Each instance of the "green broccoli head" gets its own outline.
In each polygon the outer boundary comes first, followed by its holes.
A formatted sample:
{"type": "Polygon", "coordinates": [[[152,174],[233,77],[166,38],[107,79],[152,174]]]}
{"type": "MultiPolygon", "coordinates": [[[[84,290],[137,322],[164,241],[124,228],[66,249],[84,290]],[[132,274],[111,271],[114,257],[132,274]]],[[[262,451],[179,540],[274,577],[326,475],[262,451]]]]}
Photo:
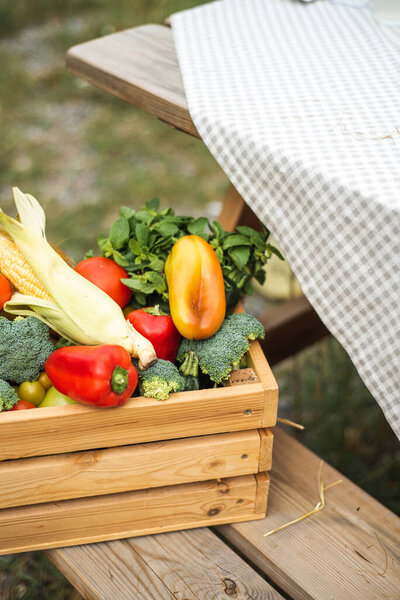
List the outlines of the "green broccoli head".
{"type": "Polygon", "coordinates": [[[162,359],[158,359],[153,365],[144,370],[137,368],[139,379],[139,387],[141,394],[147,397],[151,397],[160,400],[168,400],[169,393],[183,391],[185,387],[185,381],[178,369],[172,362],[162,359]]]}
{"type": "Polygon", "coordinates": [[[0,378],[19,384],[27,380],[36,380],[43,368],[44,363],[50,354],[54,351],[55,347],[49,336],[50,331],[48,326],[36,317],[29,316],[25,318],[19,316],[15,320],[11,321],[4,317],[0,317],[0,378]]]}
{"type": "Polygon", "coordinates": [[[0,379],[0,412],[4,411],[11,410],[16,403],[18,402],[18,398],[16,393],[12,386],[4,380],[0,379]]]}
{"type": "Polygon", "coordinates": [[[232,370],[239,368],[241,359],[249,349],[250,340],[263,339],[265,334],[262,324],[252,315],[245,313],[238,313],[228,317],[223,323],[219,331],[208,339],[200,340],[182,340],[177,355],[177,361],[181,363],[180,369],[183,375],[198,376],[198,367],[216,383],[228,378],[232,370]]]}
{"type": "Polygon", "coordinates": [[[184,378],[184,391],[196,391],[200,389],[199,378],[191,375],[190,375],[182,377],[184,378]]]}

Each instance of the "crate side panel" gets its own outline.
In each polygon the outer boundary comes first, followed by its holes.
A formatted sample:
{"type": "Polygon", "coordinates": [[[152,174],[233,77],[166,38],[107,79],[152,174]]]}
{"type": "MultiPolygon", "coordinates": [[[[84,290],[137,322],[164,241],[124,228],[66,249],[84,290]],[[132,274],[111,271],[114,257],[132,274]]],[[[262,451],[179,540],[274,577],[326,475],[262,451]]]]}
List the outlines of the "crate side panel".
{"type": "Polygon", "coordinates": [[[0,460],[11,459],[117,446],[227,432],[255,429],[262,425],[264,409],[264,388],[259,382],[246,385],[197,391],[172,394],[168,401],[161,402],[154,399],[141,397],[131,399],[121,407],[109,409],[101,409],[78,405],[46,408],[30,411],[17,411],[0,414],[0,438],[2,442],[0,450],[0,460]]]}
{"type": "Polygon", "coordinates": [[[264,396],[263,427],[272,427],[276,425],[278,406],[278,386],[269,364],[259,343],[256,341],[251,343],[248,355],[248,366],[254,370],[264,390],[264,396]]]}
{"type": "Polygon", "coordinates": [[[0,554],[4,554],[88,543],[163,532],[168,531],[235,522],[257,518],[255,507],[257,484],[254,474],[228,479],[187,484],[92,498],[80,499],[9,509],[0,510],[0,554]]]}
{"type": "Polygon", "coordinates": [[[265,446],[258,430],[228,433],[197,437],[97,450],[6,461],[0,462],[0,508],[13,507],[27,505],[27,498],[31,504],[85,497],[170,485],[250,474],[258,471],[261,458],[265,453],[265,446]]]}

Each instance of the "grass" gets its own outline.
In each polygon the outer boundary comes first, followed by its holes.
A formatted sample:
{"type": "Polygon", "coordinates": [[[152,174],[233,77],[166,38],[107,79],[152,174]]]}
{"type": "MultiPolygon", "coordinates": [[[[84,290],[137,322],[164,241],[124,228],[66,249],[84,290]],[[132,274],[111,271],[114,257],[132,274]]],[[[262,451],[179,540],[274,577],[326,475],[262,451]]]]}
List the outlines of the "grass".
{"type": "MultiPolygon", "coordinates": [[[[170,128],[156,119],[70,75],[65,68],[65,53],[71,45],[121,29],[147,22],[161,22],[172,12],[200,4],[199,0],[61,0],[21,0],[0,3],[0,155],[0,207],[12,213],[11,186],[16,185],[40,198],[48,214],[48,237],[76,259],[80,259],[89,248],[95,248],[98,233],[107,231],[121,204],[141,205],[150,197],[159,196],[164,205],[171,205],[188,214],[216,213],[216,204],[226,189],[227,181],[202,143],[170,128]]],[[[275,371],[281,390],[280,415],[306,424],[306,431],[298,435],[304,443],[393,510],[400,511],[398,492],[400,465],[398,444],[376,403],[362,383],[345,352],[335,340],[329,339],[276,366],[275,371]]],[[[72,588],[41,552],[0,558],[0,598],[6,600],[62,600],[72,597],[72,588]]]]}

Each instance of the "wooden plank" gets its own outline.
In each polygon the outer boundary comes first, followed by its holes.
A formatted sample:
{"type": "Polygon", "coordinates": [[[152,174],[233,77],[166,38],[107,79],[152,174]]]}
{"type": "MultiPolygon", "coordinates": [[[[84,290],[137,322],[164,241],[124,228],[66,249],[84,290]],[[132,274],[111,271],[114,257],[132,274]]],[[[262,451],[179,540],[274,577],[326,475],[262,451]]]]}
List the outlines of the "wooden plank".
{"type": "Polygon", "coordinates": [[[262,472],[271,470],[272,466],[273,435],[272,431],[269,429],[259,429],[258,432],[260,436],[260,443],[259,464],[258,471],[262,472]]]}
{"type": "Polygon", "coordinates": [[[241,219],[245,205],[245,202],[231,183],[230,185],[224,199],[221,213],[218,218],[218,222],[220,223],[224,230],[233,232],[237,225],[241,224],[241,219]]]}
{"type": "MultiPolygon", "coordinates": [[[[92,449],[210,434],[251,429],[274,425],[276,418],[275,398],[277,394],[276,384],[271,373],[267,378],[272,388],[267,390],[265,381],[236,387],[212,389],[172,394],[168,401],[160,402],[154,399],[141,397],[131,399],[124,405],[115,409],[101,409],[80,405],[44,408],[34,411],[16,411],[1,414],[0,421],[0,460],[92,449]]],[[[250,356],[259,356],[257,341],[251,345],[250,356]]],[[[266,361],[259,366],[265,368],[266,361]]]]}
{"type": "Polygon", "coordinates": [[[264,538],[265,533],[311,510],[319,500],[317,488],[317,475],[321,459],[278,428],[274,432],[274,462],[272,472],[268,514],[265,519],[252,523],[217,527],[218,533],[251,561],[275,584],[295,600],[360,600],[399,599],[400,581],[400,519],[330,466],[325,465],[322,471],[322,477],[326,485],[341,478],[344,482],[326,491],[326,507],[320,512],[298,523],[264,538]]]}
{"type": "Polygon", "coordinates": [[[259,518],[255,510],[257,483],[254,474],[220,480],[193,483],[100,496],[13,508],[8,508],[0,510],[0,554],[5,554],[51,548],[65,545],[69,546],[184,529],[259,518]]]}
{"type": "Polygon", "coordinates": [[[230,598],[237,600],[282,600],[282,596],[244,561],[215,535],[209,529],[203,528],[192,532],[184,531],[125,540],[50,550],[46,554],[80,593],[88,600],[186,600],[190,599],[213,600],[224,600],[230,598]]]}
{"type": "MultiPolygon", "coordinates": [[[[248,366],[254,370],[260,382],[264,389],[265,397],[262,426],[265,427],[270,427],[276,424],[278,405],[278,398],[279,392],[277,383],[259,343],[251,343],[247,360],[248,366]]],[[[243,389],[244,385],[240,388],[243,389]]]]}
{"type": "MultiPolygon", "coordinates": [[[[264,389],[264,406],[262,427],[271,427],[276,424],[278,405],[279,390],[275,378],[258,341],[250,343],[249,352],[246,354],[248,367],[253,369],[259,381],[264,389]]],[[[240,301],[235,308],[234,312],[244,312],[244,307],[240,301]]],[[[240,388],[244,390],[245,387],[240,388]]]]}
{"type": "Polygon", "coordinates": [[[266,338],[261,342],[262,348],[270,364],[274,364],[290,356],[325,337],[330,334],[329,330],[324,325],[315,311],[308,301],[304,296],[299,296],[267,310],[256,317],[264,324],[266,332],[266,338]]]}
{"type": "Polygon", "coordinates": [[[172,33],[169,28],[158,25],[146,25],[116,33],[75,46],[67,52],[67,66],[70,71],[97,86],[145,110],[171,125],[194,136],[199,137],[189,113],[175,50],[172,33]]]}
{"type": "Polygon", "coordinates": [[[230,374],[229,379],[227,384],[231,386],[247,384],[253,382],[257,382],[258,378],[253,368],[245,368],[234,371],[230,374]]]}
{"type": "Polygon", "coordinates": [[[256,496],[255,505],[255,513],[260,515],[260,517],[265,517],[267,509],[267,504],[270,481],[269,475],[266,473],[259,473],[255,475],[257,484],[256,496]]]}
{"type": "Polygon", "coordinates": [[[263,430],[246,431],[119,447],[108,449],[5,461],[0,464],[0,508],[13,507],[31,504],[85,497],[213,479],[256,473],[269,468],[272,454],[272,434],[263,430]]]}

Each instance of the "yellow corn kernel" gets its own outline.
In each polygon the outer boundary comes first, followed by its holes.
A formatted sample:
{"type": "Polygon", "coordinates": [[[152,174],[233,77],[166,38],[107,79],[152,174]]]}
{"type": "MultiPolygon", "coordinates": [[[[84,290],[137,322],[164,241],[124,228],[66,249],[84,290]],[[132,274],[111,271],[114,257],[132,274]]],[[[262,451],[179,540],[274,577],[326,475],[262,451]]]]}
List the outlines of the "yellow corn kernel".
{"type": "Polygon", "coordinates": [[[14,286],[17,290],[23,294],[40,298],[51,301],[52,299],[43,286],[22,254],[11,239],[5,236],[0,234],[0,271],[14,286]]]}

